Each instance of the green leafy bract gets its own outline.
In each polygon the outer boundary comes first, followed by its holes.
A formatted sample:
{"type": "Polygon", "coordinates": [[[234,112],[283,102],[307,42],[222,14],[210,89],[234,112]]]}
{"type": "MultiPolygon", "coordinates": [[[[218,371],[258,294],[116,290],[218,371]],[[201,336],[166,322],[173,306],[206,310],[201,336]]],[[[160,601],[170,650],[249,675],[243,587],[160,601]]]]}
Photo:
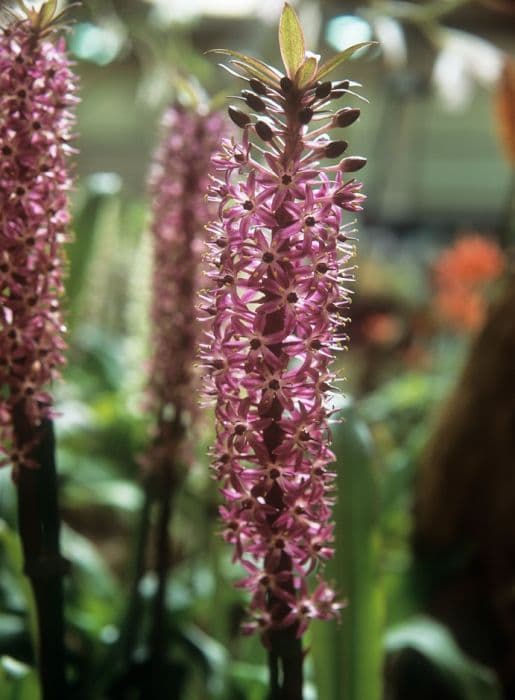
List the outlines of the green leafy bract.
{"type": "Polygon", "coordinates": [[[306,59],[297,71],[295,77],[295,83],[299,88],[303,88],[315,80],[320,57],[311,53],[306,59]]]}
{"type": "Polygon", "coordinates": [[[341,52],[340,52],[324,63],[320,68],[317,75],[317,79],[321,80],[324,78],[342,63],[352,56],[357,51],[360,49],[378,44],[378,42],[372,41],[365,42],[362,42],[351,46],[341,52]]]}
{"type": "Polygon", "coordinates": [[[214,49],[207,52],[222,55],[231,56],[233,64],[242,68],[250,75],[270,86],[277,89],[281,75],[278,71],[260,60],[235,51],[220,49],[214,49]]]}
{"type": "Polygon", "coordinates": [[[288,77],[293,80],[298,70],[303,64],[305,60],[305,44],[304,37],[301,25],[297,15],[293,8],[287,3],[285,3],[279,24],[279,43],[281,55],[288,77]]]}
{"type": "Polygon", "coordinates": [[[57,9],[57,0],[48,0],[40,9],[38,21],[40,26],[44,27],[48,25],[54,17],[57,9]]]}

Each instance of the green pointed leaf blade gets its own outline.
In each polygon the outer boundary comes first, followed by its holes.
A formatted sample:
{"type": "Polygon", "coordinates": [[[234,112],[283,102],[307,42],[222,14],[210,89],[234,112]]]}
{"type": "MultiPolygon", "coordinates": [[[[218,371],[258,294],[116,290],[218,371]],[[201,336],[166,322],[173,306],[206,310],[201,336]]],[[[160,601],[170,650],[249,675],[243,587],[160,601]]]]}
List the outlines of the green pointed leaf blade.
{"type": "Polygon", "coordinates": [[[57,8],[57,0],[48,0],[41,8],[39,16],[39,25],[45,28],[54,16],[57,8]]]}
{"type": "Polygon", "coordinates": [[[297,72],[304,62],[305,58],[305,44],[304,37],[301,25],[295,10],[287,3],[285,3],[279,24],[279,43],[281,55],[288,77],[293,80],[297,72]]]}
{"type": "Polygon", "coordinates": [[[315,79],[319,61],[318,57],[313,55],[314,56],[308,56],[298,70],[295,76],[295,84],[302,89],[315,79]]]}
{"type": "Polygon", "coordinates": [[[267,64],[260,60],[235,51],[223,49],[214,49],[206,52],[218,55],[225,55],[231,57],[235,65],[241,66],[254,77],[254,76],[266,82],[274,88],[278,87],[281,74],[276,70],[267,64]]]}
{"type": "Polygon", "coordinates": [[[20,661],[9,656],[4,655],[0,659],[0,698],[7,700],[40,700],[40,694],[39,685],[35,669],[28,666],[20,661]]]}
{"type": "Polygon", "coordinates": [[[233,66],[241,70],[249,77],[256,78],[270,87],[277,90],[279,85],[278,80],[272,79],[265,73],[234,58],[231,62],[233,66]]]}
{"type": "Polygon", "coordinates": [[[30,11],[22,0],[16,0],[17,5],[24,14],[28,17],[30,17],[30,11]]]}
{"type": "Polygon", "coordinates": [[[372,40],[355,44],[340,52],[324,63],[320,68],[317,74],[317,79],[321,80],[324,78],[341,64],[347,60],[355,53],[359,50],[367,47],[376,45],[379,43],[372,40]]]}
{"type": "Polygon", "coordinates": [[[335,557],[327,563],[326,578],[334,583],[340,598],[349,600],[343,612],[341,626],[324,622],[314,623],[312,630],[312,651],[315,665],[316,681],[320,698],[343,698],[350,700],[379,700],[382,696],[382,642],[384,611],[384,601],[379,563],[380,555],[377,503],[377,486],[373,468],[373,442],[367,426],[350,403],[343,411],[344,422],[335,426],[333,433],[333,448],[337,457],[337,500],[334,513],[336,546],[335,557]]]}

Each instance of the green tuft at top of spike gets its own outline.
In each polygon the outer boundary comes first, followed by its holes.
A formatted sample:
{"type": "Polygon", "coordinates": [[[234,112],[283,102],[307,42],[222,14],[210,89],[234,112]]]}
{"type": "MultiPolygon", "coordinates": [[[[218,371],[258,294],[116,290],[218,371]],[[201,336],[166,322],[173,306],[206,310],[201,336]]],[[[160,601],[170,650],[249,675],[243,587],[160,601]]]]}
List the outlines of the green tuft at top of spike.
{"type": "Polygon", "coordinates": [[[25,17],[32,25],[33,30],[39,35],[44,35],[54,30],[61,24],[71,8],[78,5],[80,3],[73,3],[67,6],[66,9],[60,12],[57,12],[58,0],[47,0],[37,9],[29,5],[23,0],[16,0],[17,5],[25,17]]]}
{"type": "MultiPolygon", "coordinates": [[[[298,89],[306,89],[313,86],[319,81],[326,78],[334,70],[359,50],[377,44],[373,41],[361,42],[348,47],[322,64],[318,55],[306,50],[303,30],[297,14],[289,3],[284,4],[279,23],[279,45],[286,76],[298,89]]],[[[242,70],[249,77],[258,80],[272,88],[278,89],[284,75],[275,68],[255,58],[234,51],[222,49],[215,49],[208,52],[230,56],[232,65],[237,69],[242,70]]]]}

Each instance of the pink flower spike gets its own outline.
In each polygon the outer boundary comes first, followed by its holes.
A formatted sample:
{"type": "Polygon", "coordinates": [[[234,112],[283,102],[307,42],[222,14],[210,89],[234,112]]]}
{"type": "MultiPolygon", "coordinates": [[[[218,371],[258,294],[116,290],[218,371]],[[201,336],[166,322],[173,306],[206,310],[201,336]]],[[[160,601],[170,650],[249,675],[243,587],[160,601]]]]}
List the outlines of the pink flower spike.
{"type": "Polygon", "coordinates": [[[63,39],[52,40],[54,16],[48,14],[49,2],[42,10],[31,10],[25,18],[14,21],[0,31],[0,453],[6,455],[0,464],[12,464],[14,477],[20,468],[36,466],[29,457],[34,444],[19,444],[23,439],[13,427],[15,413],[31,428],[37,429],[43,419],[53,417],[52,399],[46,388],[58,377],[64,362],[65,341],[61,305],[63,291],[64,243],[68,241],[69,207],[68,194],[72,186],[69,164],[70,155],[76,152],[70,145],[75,116],[77,78],[71,71],[63,39]]]}
{"type": "MultiPolygon", "coordinates": [[[[155,417],[154,442],[141,461],[146,470],[155,473],[180,459],[185,465],[191,461],[189,440],[185,439],[186,426],[193,424],[197,411],[195,395],[199,377],[194,367],[194,357],[199,331],[195,307],[197,294],[202,285],[202,258],[206,224],[213,213],[213,206],[205,201],[210,161],[223,131],[223,119],[217,113],[210,113],[200,108],[186,108],[179,105],[167,108],[162,119],[162,138],[154,157],[149,179],[149,187],[152,198],[153,277],[151,317],[152,323],[151,355],[146,403],[146,409],[155,417]]],[[[204,362],[210,364],[215,385],[218,372],[224,371],[215,358],[205,356],[204,362]]],[[[213,320],[210,313],[206,320],[213,320]]]]}
{"type": "MultiPolygon", "coordinates": [[[[336,117],[329,108],[332,97],[343,97],[345,91],[309,71],[302,71],[303,61],[282,45],[282,55],[293,62],[284,75],[271,66],[261,66],[263,82],[256,78],[256,62],[240,55],[234,63],[248,84],[241,96],[254,114],[230,106],[228,115],[243,132],[241,140],[224,141],[212,162],[217,175],[211,181],[208,197],[218,209],[218,219],[210,225],[209,275],[215,284],[202,298],[203,309],[209,309],[210,326],[201,345],[201,362],[207,373],[206,398],[215,398],[216,436],[214,470],[227,504],[220,511],[226,527],[225,535],[236,547],[235,557],[248,571],[240,586],[250,591],[252,621],[245,630],[261,632],[265,644],[270,646],[274,631],[290,628],[291,637],[303,635],[311,619],[335,619],[341,606],[331,588],[321,580],[309,594],[308,576],[333,554],[331,514],[334,474],[327,467],[334,460],[329,425],[333,410],[325,399],[332,392],[334,352],[348,341],[345,331],[351,294],[343,285],[353,280],[354,270],[349,264],[354,252],[352,222],[345,222],[346,211],[360,211],[365,197],[357,180],[344,181],[344,173],[355,173],[366,161],[353,155],[334,165],[319,164],[339,157],[347,148],[347,142],[330,139],[328,133],[333,126],[350,126],[357,114],[336,117]]],[[[289,15],[287,31],[295,31],[294,11],[287,3],[283,12],[289,15]]]]}

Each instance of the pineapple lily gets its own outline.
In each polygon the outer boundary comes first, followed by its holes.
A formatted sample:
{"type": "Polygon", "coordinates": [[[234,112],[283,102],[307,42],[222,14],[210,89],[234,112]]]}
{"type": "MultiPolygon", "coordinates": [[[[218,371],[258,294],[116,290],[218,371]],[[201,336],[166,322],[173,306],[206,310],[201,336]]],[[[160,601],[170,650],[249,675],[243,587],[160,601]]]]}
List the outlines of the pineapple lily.
{"type": "Polygon", "coordinates": [[[23,5],[25,16],[12,22],[0,32],[0,300],[0,385],[6,390],[0,398],[0,427],[1,449],[5,455],[4,463],[12,463],[15,478],[20,468],[36,466],[30,452],[35,444],[35,436],[16,435],[15,423],[26,422],[33,429],[52,414],[52,399],[47,390],[49,383],[58,376],[59,367],[64,364],[64,329],[59,301],[63,291],[63,245],[68,239],[68,192],[71,186],[68,161],[74,150],[69,143],[74,122],[73,108],[77,102],[76,81],[70,70],[63,39],[53,42],[48,38],[60,17],[55,15],[55,3],[45,3],[38,12],[23,5]]]}
{"type": "Polygon", "coordinates": [[[218,207],[218,219],[210,225],[211,292],[205,293],[202,309],[212,323],[201,347],[202,362],[208,374],[207,398],[216,401],[217,432],[213,466],[226,502],[221,508],[225,539],[234,545],[234,556],[248,572],[240,585],[251,592],[249,631],[259,630],[270,655],[272,697],[300,698],[302,693],[302,654],[300,639],[312,619],[334,619],[342,605],[319,573],[325,560],[332,556],[333,528],[331,514],[334,454],[330,450],[329,418],[333,412],[328,402],[336,375],[331,369],[334,353],[346,344],[346,318],[354,269],[350,263],[354,249],[354,222],[344,223],[344,212],[360,211],[365,197],[352,173],[366,165],[364,157],[343,157],[348,142],[329,138],[330,129],[350,126],[359,116],[359,109],[345,107],[333,112],[331,103],[353,93],[351,80],[332,82],[326,76],[364,44],[355,45],[320,66],[319,57],[306,51],[301,26],[293,9],[286,3],[280,20],[279,40],[285,73],[253,58],[229,51],[214,51],[230,57],[229,71],[248,82],[240,97],[246,109],[230,106],[229,117],[244,132],[240,141],[226,140],[212,162],[215,170],[208,196],[218,207]],[[316,571],[316,584],[308,585],[308,578],[316,571]]]}

